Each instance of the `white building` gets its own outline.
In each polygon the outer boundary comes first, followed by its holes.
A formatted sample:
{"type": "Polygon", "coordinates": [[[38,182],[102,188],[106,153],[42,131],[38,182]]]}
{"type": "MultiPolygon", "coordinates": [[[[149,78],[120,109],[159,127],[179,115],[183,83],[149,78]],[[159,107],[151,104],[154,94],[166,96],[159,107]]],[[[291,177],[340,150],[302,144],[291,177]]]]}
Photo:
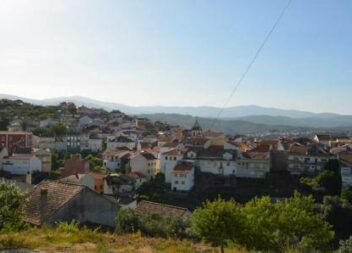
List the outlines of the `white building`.
{"type": "Polygon", "coordinates": [[[235,173],[237,177],[248,178],[264,178],[266,174],[270,172],[270,160],[265,158],[261,160],[258,156],[257,158],[250,158],[244,159],[246,158],[238,159],[237,161],[237,165],[235,173]]]}
{"type": "Polygon", "coordinates": [[[106,168],[110,170],[115,170],[120,169],[124,166],[128,164],[130,158],[133,153],[129,151],[121,150],[108,150],[110,151],[105,151],[103,154],[103,163],[106,168]]]}
{"type": "Polygon", "coordinates": [[[81,134],[80,137],[80,150],[88,150],[95,153],[102,151],[103,140],[100,138],[95,134],[89,135],[85,134],[81,134]]]}
{"type": "Polygon", "coordinates": [[[92,175],[88,174],[76,174],[60,179],[59,181],[67,183],[69,183],[86,186],[92,190],[95,191],[95,179],[92,175]]]}
{"type": "Polygon", "coordinates": [[[206,149],[201,149],[196,152],[192,150],[186,152],[186,158],[195,161],[195,165],[199,167],[200,171],[206,173],[211,173],[217,175],[236,175],[236,170],[237,166],[236,162],[237,156],[237,151],[233,150],[226,150],[220,146],[212,146],[206,149]]]}
{"type": "Polygon", "coordinates": [[[54,150],[55,148],[55,138],[53,137],[47,137],[33,136],[32,140],[34,149],[35,148],[46,149],[54,150]]]}
{"type": "Polygon", "coordinates": [[[28,173],[26,172],[42,171],[42,163],[40,159],[34,155],[30,154],[31,155],[18,155],[6,158],[4,158],[2,163],[3,167],[3,170],[11,173],[15,175],[25,175],[28,173]]]}
{"type": "Polygon", "coordinates": [[[352,153],[346,153],[339,155],[339,158],[341,166],[341,174],[342,184],[342,188],[351,188],[352,186],[352,153]]]}
{"type": "Polygon", "coordinates": [[[194,164],[190,162],[179,162],[174,168],[172,174],[171,184],[171,188],[172,190],[181,191],[188,191],[192,189],[194,185],[194,177],[195,171],[194,164]]]}
{"type": "Polygon", "coordinates": [[[90,138],[88,141],[88,146],[91,151],[96,153],[102,151],[103,144],[103,140],[98,138],[90,138]]]}
{"type": "Polygon", "coordinates": [[[164,174],[165,176],[165,182],[170,183],[171,183],[172,180],[173,170],[179,161],[183,159],[183,153],[180,151],[175,149],[161,154],[160,165],[160,172],[164,174]]]}
{"type": "Polygon", "coordinates": [[[115,136],[111,136],[107,138],[107,150],[114,150],[116,149],[125,147],[131,150],[135,149],[136,147],[136,142],[124,136],[120,136],[116,137],[115,136]]]}
{"type": "Polygon", "coordinates": [[[289,151],[288,156],[288,170],[291,174],[295,175],[308,174],[316,174],[323,170],[325,165],[329,160],[329,155],[325,154],[312,154],[308,152],[308,147],[297,143],[292,145],[289,151]]]}
{"type": "Polygon", "coordinates": [[[160,161],[151,154],[146,152],[141,152],[132,157],[131,156],[130,163],[131,171],[133,172],[137,172],[141,173],[147,177],[149,179],[154,176],[160,172],[160,161]]]}

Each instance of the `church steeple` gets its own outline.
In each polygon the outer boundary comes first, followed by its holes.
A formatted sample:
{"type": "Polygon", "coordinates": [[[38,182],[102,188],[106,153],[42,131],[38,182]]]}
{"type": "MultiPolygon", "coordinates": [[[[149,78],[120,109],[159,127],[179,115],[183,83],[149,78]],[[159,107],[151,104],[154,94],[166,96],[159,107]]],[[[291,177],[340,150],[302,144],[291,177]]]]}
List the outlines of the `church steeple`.
{"type": "Polygon", "coordinates": [[[191,130],[192,134],[193,137],[202,136],[202,128],[199,123],[198,119],[197,118],[191,130]]]}
{"type": "Polygon", "coordinates": [[[199,123],[198,119],[197,118],[194,124],[194,125],[191,130],[194,131],[202,131],[202,129],[199,123]]]}

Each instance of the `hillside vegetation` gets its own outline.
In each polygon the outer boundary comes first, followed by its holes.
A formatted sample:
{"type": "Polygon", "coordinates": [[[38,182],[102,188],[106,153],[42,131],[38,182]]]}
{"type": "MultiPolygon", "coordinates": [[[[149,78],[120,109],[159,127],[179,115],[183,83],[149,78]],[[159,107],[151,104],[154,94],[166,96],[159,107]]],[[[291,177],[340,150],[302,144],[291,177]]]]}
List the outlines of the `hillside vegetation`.
{"type": "MultiPolygon", "coordinates": [[[[156,252],[175,253],[207,253],[218,252],[217,249],[203,243],[194,243],[190,241],[184,240],[143,237],[139,233],[120,235],[100,232],[86,228],[78,228],[74,225],[66,223],[62,223],[56,229],[47,227],[39,228],[33,228],[18,232],[12,232],[0,234],[0,249],[27,249],[34,250],[45,253],[48,252],[90,252],[133,253],[152,253],[156,252]]],[[[227,249],[226,253],[245,253],[245,251],[234,249],[227,249]]]]}
{"type": "MultiPolygon", "coordinates": [[[[296,126],[280,125],[269,125],[261,123],[255,123],[239,119],[220,119],[216,121],[212,118],[198,118],[201,125],[204,129],[212,129],[230,134],[253,134],[263,132],[304,132],[315,129],[309,128],[296,126]]],[[[171,125],[178,125],[184,128],[191,128],[194,123],[196,118],[190,115],[172,114],[158,113],[160,114],[145,114],[141,116],[148,118],[153,121],[158,121],[165,122],[171,125]]]]}

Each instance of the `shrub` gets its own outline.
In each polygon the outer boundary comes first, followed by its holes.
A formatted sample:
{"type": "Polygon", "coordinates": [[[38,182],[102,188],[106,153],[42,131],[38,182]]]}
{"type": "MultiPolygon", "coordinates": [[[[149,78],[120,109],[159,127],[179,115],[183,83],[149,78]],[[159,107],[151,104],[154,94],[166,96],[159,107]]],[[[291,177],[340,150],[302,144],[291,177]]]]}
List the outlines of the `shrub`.
{"type": "Polygon", "coordinates": [[[347,240],[343,241],[340,241],[340,246],[337,252],[335,253],[348,253],[352,252],[352,236],[350,236],[347,240]]]}
{"type": "Polygon", "coordinates": [[[140,231],[143,235],[155,237],[162,237],[166,238],[170,237],[177,238],[182,238],[186,237],[189,226],[188,222],[179,218],[173,217],[169,215],[165,215],[153,214],[151,215],[138,213],[131,209],[120,209],[117,215],[116,222],[116,231],[120,233],[134,233],[140,231]]]}
{"type": "Polygon", "coordinates": [[[16,186],[13,184],[9,184],[0,181],[0,231],[7,230],[18,230],[26,224],[22,220],[24,213],[24,206],[27,201],[27,195],[23,192],[16,186]]]}

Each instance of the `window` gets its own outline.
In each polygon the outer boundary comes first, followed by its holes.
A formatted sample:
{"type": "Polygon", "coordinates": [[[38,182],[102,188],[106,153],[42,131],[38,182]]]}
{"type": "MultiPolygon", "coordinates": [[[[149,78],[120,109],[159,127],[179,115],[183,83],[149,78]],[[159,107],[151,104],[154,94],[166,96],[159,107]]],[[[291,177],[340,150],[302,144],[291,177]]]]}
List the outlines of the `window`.
{"type": "Polygon", "coordinates": [[[167,157],[166,155],[165,160],[168,160],[168,156],[167,157]]]}
{"type": "Polygon", "coordinates": [[[230,166],[230,162],[227,162],[226,165],[229,166],[230,166]]]}
{"type": "Polygon", "coordinates": [[[177,179],[174,183],[177,185],[178,183],[177,179]]]}
{"type": "Polygon", "coordinates": [[[181,184],[184,185],[186,183],[183,181],[181,181],[181,184]]]}
{"type": "Polygon", "coordinates": [[[174,157],[174,160],[178,159],[176,158],[178,157],[174,157]]]}

